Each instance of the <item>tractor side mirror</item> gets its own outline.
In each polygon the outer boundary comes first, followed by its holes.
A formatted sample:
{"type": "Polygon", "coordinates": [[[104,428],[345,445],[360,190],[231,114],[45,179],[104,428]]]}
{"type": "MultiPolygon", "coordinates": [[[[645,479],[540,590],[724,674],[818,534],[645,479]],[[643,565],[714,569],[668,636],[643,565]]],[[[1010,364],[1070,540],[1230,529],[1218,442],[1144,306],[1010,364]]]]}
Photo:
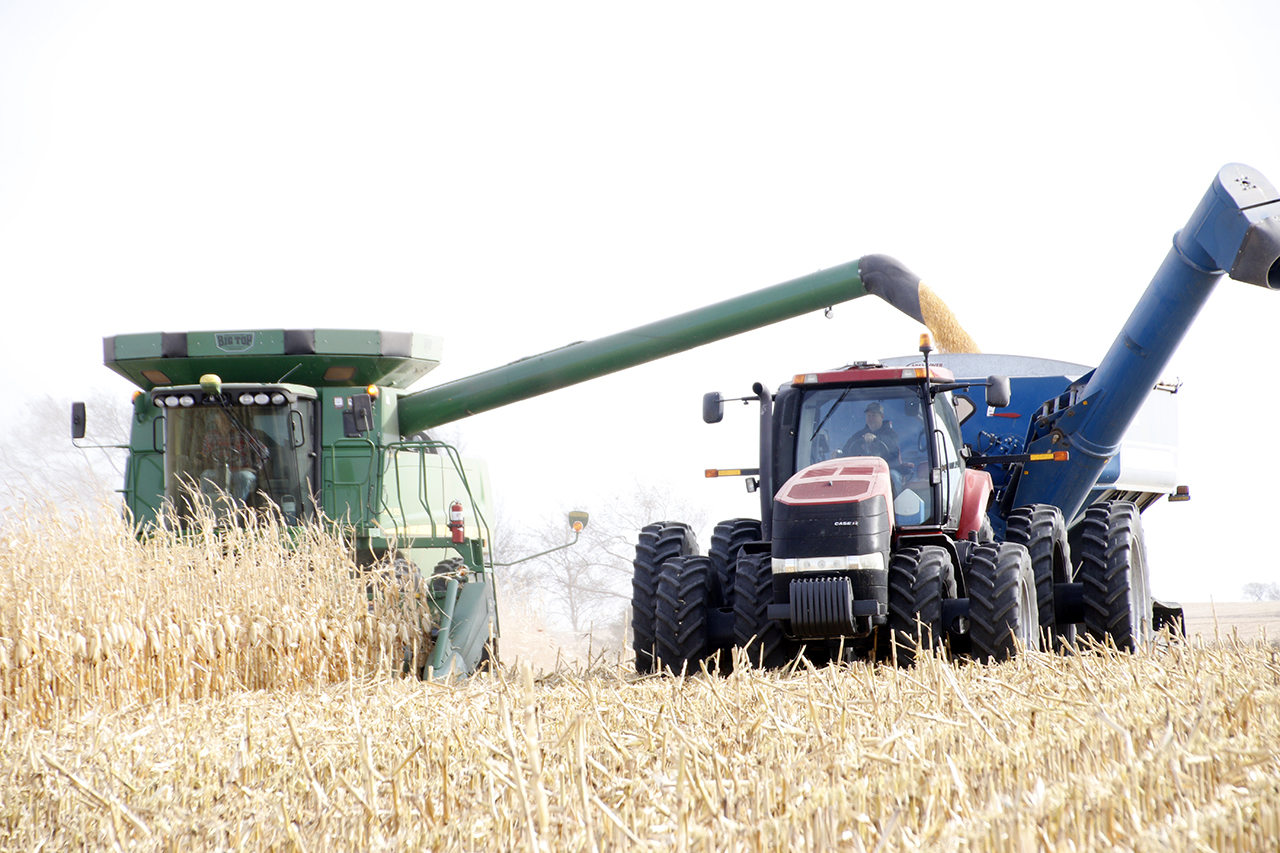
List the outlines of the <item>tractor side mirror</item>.
{"type": "Polygon", "coordinates": [[[86,433],[86,406],[84,402],[73,402],[71,410],[71,434],[73,440],[83,439],[86,433]]]}
{"type": "Polygon", "coordinates": [[[1011,398],[1010,382],[1008,376],[998,375],[991,375],[988,380],[986,392],[986,404],[991,407],[1002,408],[1009,406],[1011,398]]]}
{"type": "Polygon", "coordinates": [[[704,422],[709,424],[718,423],[722,421],[724,413],[724,400],[719,392],[708,392],[703,396],[702,415],[704,422]]]}

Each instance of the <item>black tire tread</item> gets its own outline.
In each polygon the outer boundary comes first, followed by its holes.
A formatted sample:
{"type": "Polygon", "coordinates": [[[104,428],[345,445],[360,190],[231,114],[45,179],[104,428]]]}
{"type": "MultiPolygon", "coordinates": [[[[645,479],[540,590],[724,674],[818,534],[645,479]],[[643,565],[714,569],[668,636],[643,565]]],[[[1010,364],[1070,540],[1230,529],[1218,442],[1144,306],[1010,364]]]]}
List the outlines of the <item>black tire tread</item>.
{"type": "Polygon", "coordinates": [[[1090,505],[1079,525],[1079,565],[1077,576],[1083,586],[1084,624],[1089,635],[1100,643],[1111,642],[1120,650],[1131,651],[1146,645],[1151,640],[1152,607],[1147,585],[1145,548],[1140,515],[1136,505],[1121,500],[1090,505]]]}
{"type": "Polygon", "coordinates": [[[982,662],[1007,660],[1018,652],[1018,637],[1039,637],[1038,610],[1028,602],[1029,617],[1033,624],[1022,625],[1021,595],[1034,596],[1034,579],[1031,573],[1029,554],[1023,546],[1015,543],[979,544],[971,553],[967,578],[970,628],[971,654],[982,662]]]}
{"type": "Polygon", "coordinates": [[[713,530],[710,549],[708,553],[719,577],[725,605],[731,603],[736,577],[736,567],[739,551],[747,544],[759,541],[761,537],[761,521],[749,518],[736,518],[720,522],[713,530]]]}
{"type": "Polygon", "coordinates": [[[659,573],[655,627],[655,650],[657,666],[677,674],[692,674],[698,671],[701,663],[709,655],[709,623],[708,610],[714,568],[709,557],[685,556],[671,559],[663,564],[659,573]]]}
{"type": "Polygon", "coordinates": [[[1029,552],[1035,583],[1043,647],[1061,652],[1074,645],[1075,633],[1074,624],[1058,625],[1056,619],[1054,589],[1055,584],[1070,582],[1071,559],[1066,527],[1061,511],[1055,506],[1043,504],[1033,504],[1013,509],[1008,516],[1006,528],[1006,541],[1023,545],[1029,552]]]}
{"type": "Polygon", "coordinates": [[[754,667],[779,668],[790,662],[799,651],[799,645],[785,636],[780,623],[767,619],[767,607],[773,600],[773,580],[769,554],[742,554],[737,562],[734,596],[734,630],[735,646],[742,650],[748,662],[754,667]]]}
{"type": "Polygon", "coordinates": [[[679,556],[697,554],[698,546],[692,530],[684,523],[662,521],[647,525],[641,530],[636,547],[636,556],[633,562],[632,595],[632,629],[636,671],[642,675],[654,671],[654,637],[659,571],[666,561],[679,556]]]}
{"type": "Polygon", "coordinates": [[[901,549],[891,557],[888,575],[888,628],[892,648],[889,653],[895,654],[900,667],[915,664],[918,650],[927,651],[941,647],[945,632],[942,617],[943,599],[955,598],[956,584],[950,556],[946,549],[939,546],[921,546],[901,549]]]}

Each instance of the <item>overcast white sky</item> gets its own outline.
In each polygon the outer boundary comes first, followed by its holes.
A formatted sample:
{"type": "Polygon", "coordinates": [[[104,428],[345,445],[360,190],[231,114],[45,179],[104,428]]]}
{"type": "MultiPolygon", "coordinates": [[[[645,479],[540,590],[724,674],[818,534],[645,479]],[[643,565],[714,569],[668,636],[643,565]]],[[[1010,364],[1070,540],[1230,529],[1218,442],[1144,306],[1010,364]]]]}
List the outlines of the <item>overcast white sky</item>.
{"type": "MultiPolygon", "coordinates": [[[[100,365],[103,336],[154,330],[339,327],[415,330],[445,337],[445,362],[425,384],[469,374],[576,340],[594,338],[878,251],[899,256],[942,295],[985,350],[1096,363],[1221,165],[1239,160],[1280,182],[1280,93],[1273,73],[1280,9],[1272,0],[1136,3],[565,4],[87,3],[0,2],[0,281],[7,307],[0,366],[10,419],[36,394],[78,397],[103,388],[127,398],[132,388],[100,365]]],[[[913,351],[919,328],[874,299],[837,307],[834,318],[807,317],[478,418],[464,425],[467,450],[487,458],[507,515],[529,520],[628,491],[634,481],[667,482],[715,519],[755,512],[740,482],[704,481],[704,467],[754,464],[755,410],[734,410],[715,428],[699,420],[701,392],[747,393],[756,379],[774,387],[797,372],[913,351]]],[[[1280,578],[1271,530],[1280,457],[1270,445],[1277,408],[1266,386],[1280,296],[1224,279],[1166,374],[1182,379],[1183,476],[1194,500],[1146,513],[1156,595],[1192,601],[1237,599],[1243,583],[1280,578]]]]}

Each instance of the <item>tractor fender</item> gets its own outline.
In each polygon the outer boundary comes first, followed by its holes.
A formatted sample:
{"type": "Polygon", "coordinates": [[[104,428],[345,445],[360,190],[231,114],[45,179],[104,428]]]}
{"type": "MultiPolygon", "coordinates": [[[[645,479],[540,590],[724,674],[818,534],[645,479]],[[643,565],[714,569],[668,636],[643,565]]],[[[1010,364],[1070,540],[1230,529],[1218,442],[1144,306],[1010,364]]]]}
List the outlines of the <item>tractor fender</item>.
{"type": "Polygon", "coordinates": [[[966,540],[972,532],[981,530],[993,489],[992,479],[988,472],[970,469],[965,469],[964,492],[957,538],[966,540]]]}

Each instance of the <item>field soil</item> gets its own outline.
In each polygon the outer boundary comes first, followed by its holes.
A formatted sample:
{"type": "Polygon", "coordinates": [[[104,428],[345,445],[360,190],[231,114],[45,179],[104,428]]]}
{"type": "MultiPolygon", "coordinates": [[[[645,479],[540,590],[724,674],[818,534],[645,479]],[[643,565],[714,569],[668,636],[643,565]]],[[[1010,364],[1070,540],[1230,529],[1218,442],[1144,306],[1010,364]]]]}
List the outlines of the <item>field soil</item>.
{"type": "Polygon", "coordinates": [[[1280,642],[1280,601],[1257,602],[1183,603],[1187,638],[1192,639],[1199,638],[1206,642],[1230,638],[1234,635],[1243,640],[1258,640],[1264,631],[1267,641],[1274,643],[1280,642]]]}

